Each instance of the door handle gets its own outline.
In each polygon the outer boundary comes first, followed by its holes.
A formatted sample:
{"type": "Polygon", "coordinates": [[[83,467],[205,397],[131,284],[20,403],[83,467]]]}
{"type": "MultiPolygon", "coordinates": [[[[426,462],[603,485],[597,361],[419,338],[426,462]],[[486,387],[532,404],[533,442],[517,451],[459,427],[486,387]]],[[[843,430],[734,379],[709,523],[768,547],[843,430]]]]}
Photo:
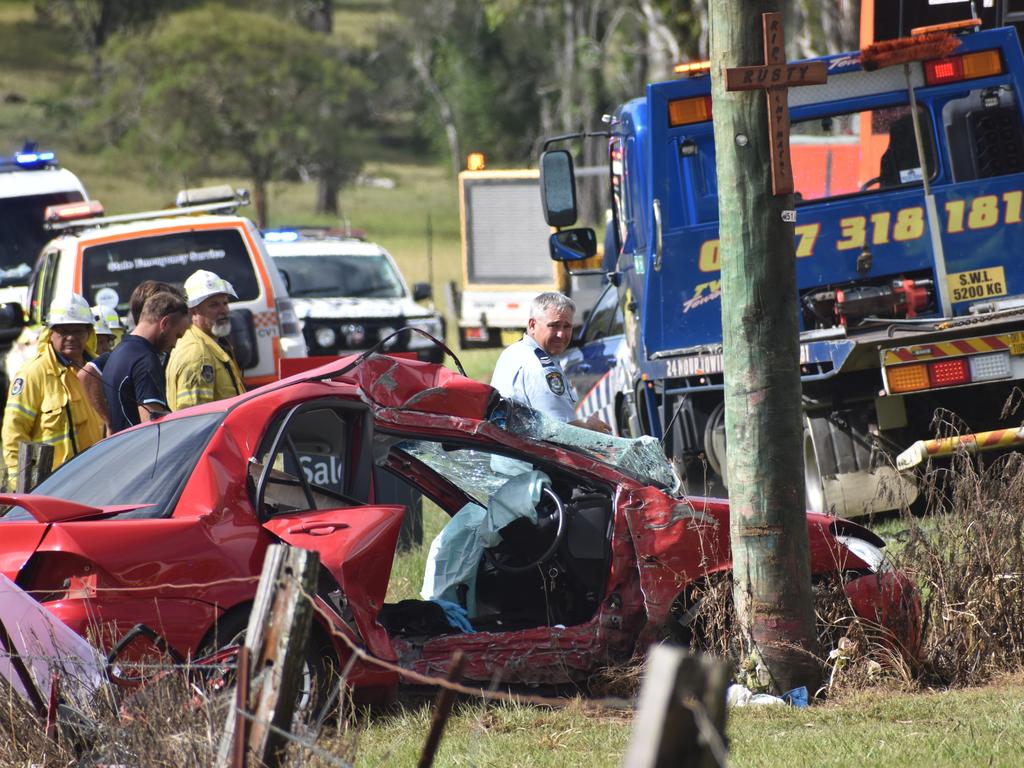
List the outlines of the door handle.
{"type": "Polygon", "coordinates": [[[303,533],[305,534],[322,536],[331,534],[338,530],[344,529],[350,526],[345,523],[335,523],[311,522],[292,527],[287,530],[289,534],[303,533]]]}

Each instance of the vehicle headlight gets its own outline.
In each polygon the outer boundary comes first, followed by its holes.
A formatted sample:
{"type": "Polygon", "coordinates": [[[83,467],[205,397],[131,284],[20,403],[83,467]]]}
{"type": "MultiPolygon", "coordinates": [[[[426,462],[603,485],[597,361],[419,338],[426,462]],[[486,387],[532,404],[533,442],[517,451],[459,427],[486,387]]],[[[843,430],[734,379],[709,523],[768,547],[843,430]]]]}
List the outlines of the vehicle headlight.
{"type": "Polygon", "coordinates": [[[889,570],[891,565],[880,548],[869,542],[857,537],[836,535],[835,540],[845,546],[857,557],[865,562],[875,573],[889,570]]]}
{"type": "MultiPolygon", "coordinates": [[[[443,324],[440,318],[435,316],[422,318],[409,319],[406,324],[410,327],[419,329],[442,341],[444,332],[443,324]]],[[[409,349],[421,349],[433,347],[434,343],[429,339],[418,333],[410,333],[409,349]]]]}
{"type": "Polygon", "coordinates": [[[326,327],[321,327],[316,330],[314,336],[315,340],[320,347],[330,347],[334,345],[337,337],[335,332],[332,328],[326,327]]]}

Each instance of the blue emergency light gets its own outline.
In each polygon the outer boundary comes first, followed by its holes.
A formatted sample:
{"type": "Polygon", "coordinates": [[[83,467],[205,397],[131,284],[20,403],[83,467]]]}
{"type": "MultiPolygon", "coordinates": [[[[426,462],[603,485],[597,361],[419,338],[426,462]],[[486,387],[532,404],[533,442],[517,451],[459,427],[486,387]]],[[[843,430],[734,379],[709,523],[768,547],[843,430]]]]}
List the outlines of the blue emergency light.
{"type": "Polygon", "coordinates": [[[10,156],[0,158],[0,168],[5,168],[9,170],[34,170],[55,167],[57,163],[55,153],[51,151],[38,151],[34,142],[29,141],[25,143],[21,150],[10,156]]]}
{"type": "Polygon", "coordinates": [[[263,232],[263,237],[266,242],[294,242],[298,240],[300,236],[298,232],[294,230],[271,230],[263,232]]]}
{"type": "Polygon", "coordinates": [[[15,163],[24,168],[33,168],[44,167],[55,162],[56,158],[54,152],[20,152],[15,155],[15,163]]]}

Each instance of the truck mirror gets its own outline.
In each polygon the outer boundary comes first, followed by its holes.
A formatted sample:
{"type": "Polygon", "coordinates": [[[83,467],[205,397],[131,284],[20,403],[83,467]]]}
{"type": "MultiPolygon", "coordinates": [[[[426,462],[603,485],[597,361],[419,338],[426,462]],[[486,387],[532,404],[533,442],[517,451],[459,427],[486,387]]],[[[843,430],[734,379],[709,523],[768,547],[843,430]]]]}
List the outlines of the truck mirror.
{"type": "Polygon", "coordinates": [[[572,155],[567,150],[551,150],[541,154],[540,165],[540,185],[545,219],[548,225],[554,227],[565,227],[575,225],[577,218],[577,205],[572,155]]]}
{"type": "Polygon", "coordinates": [[[0,304],[0,329],[9,330],[14,330],[22,328],[25,324],[24,313],[21,304],[16,302],[0,304]]]}
{"type": "Polygon", "coordinates": [[[582,260],[595,255],[597,251],[597,243],[595,231],[589,228],[576,228],[553,233],[549,238],[551,260],[565,262],[582,260]]]}
{"type": "Polygon", "coordinates": [[[418,282],[413,285],[413,297],[414,301],[419,301],[429,299],[432,297],[432,287],[430,283],[422,282],[418,282]]]}

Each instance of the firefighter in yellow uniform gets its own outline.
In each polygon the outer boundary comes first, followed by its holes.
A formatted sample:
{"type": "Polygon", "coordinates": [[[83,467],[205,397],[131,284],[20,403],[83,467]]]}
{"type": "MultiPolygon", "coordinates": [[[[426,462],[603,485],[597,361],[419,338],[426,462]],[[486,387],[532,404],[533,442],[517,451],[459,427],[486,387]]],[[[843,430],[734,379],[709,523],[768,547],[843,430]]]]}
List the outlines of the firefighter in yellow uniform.
{"type": "Polygon", "coordinates": [[[73,293],[69,299],[53,301],[47,321],[47,328],[39,337],[36,356],[20,368],[10,387],[2,424],[2,442],[9,487],[13,488],[18,466],[19,445],[23,442],[43,442],[54,447],[53,468],[58,467],[102,438],[102,421],[89,402],[78,380],[77,371],[83,366],[86,350],[95,351],[95,336],[91,309],[83,297],[73,293]]]}
{"type": "Polygon", "coordinates": [[[231,397],[245,392],[242,375],[226,341],[231,329],[229,314],[229,300],[238,296],[229,282],[206,270],[198,270],[187,279],[184,285],[188,305],[191,311],[192,325],[175,346],[169,358],[166,375],[168,403],[172,410],[179,410],[193,405],[231,397]]]}

